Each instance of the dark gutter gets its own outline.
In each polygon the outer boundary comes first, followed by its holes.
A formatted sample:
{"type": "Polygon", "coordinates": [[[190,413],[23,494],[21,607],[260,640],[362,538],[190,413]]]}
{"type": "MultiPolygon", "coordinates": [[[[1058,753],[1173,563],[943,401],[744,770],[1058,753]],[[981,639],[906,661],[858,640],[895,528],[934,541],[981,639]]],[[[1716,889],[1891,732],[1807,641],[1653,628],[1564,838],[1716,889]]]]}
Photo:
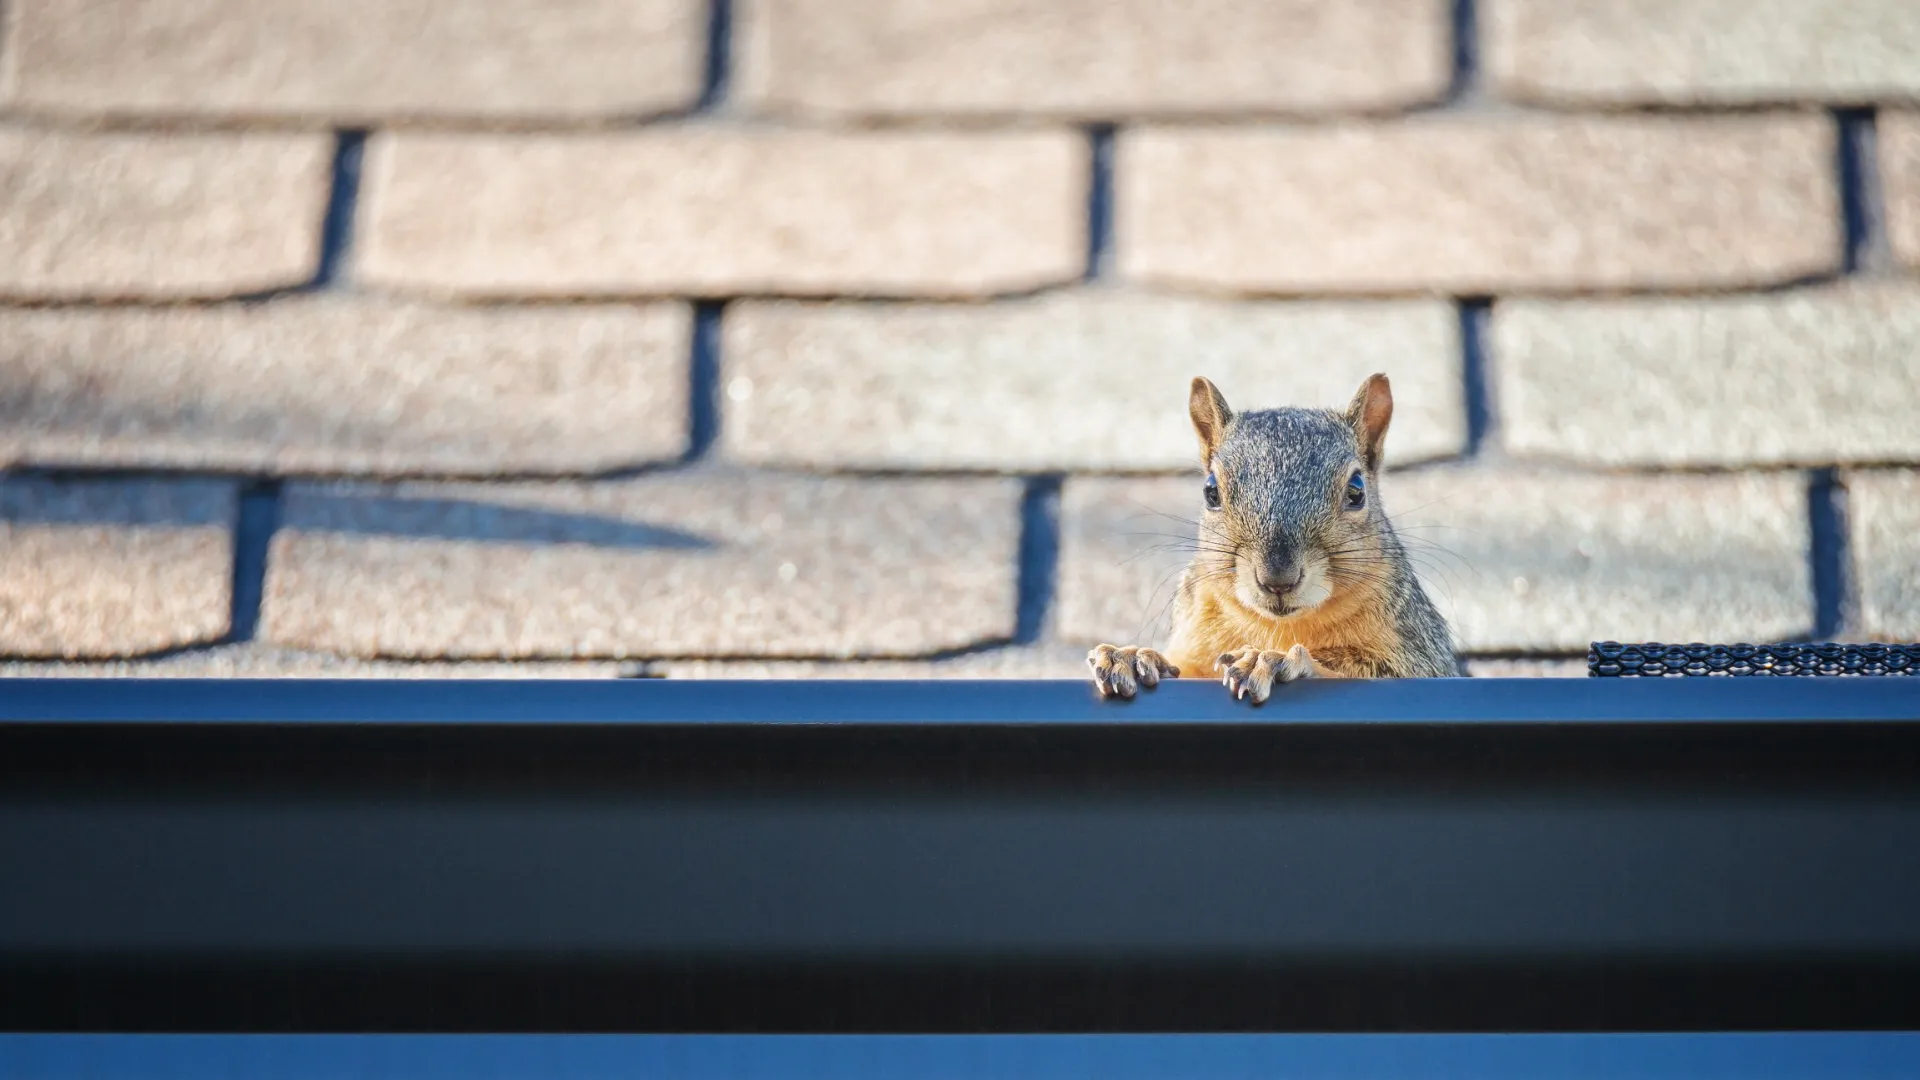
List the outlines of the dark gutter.
{"type": "Polygon", "coordinates": [[[1481,680],[1296,685],[1257,710],[1204,683],[1171,684],[1131,704],[1099,702],[1082,683],[851,683],[14,682],[0,701],[0,1028],[23,1030],[1265,1031],[1847,1029],[1920,1027],[1920,690],[1909,679],[1481,680]]]}

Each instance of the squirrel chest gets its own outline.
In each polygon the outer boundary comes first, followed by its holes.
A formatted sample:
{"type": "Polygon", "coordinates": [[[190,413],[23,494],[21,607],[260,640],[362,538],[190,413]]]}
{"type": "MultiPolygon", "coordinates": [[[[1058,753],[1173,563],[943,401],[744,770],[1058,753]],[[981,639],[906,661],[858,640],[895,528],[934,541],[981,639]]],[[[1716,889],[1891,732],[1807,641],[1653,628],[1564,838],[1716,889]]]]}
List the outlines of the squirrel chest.
{"type": "Polygon", "coordinates": [[[1315,674],[1367,678],[1393,669],[1393,659],[1406,651],[1383,598],[1352,591],[1337,595],[1320,607],[1288,619],[1272,619],[1252,611],[1235,601],[1226,590],[1189,585],[1190,577],[1182,583],[1168,655],[1170,661],[1192,676],[1220,677],[1218,660],[1242,649],[1285,652],[1297,645],[1305,646],[1322,670],[1315,674]]]}

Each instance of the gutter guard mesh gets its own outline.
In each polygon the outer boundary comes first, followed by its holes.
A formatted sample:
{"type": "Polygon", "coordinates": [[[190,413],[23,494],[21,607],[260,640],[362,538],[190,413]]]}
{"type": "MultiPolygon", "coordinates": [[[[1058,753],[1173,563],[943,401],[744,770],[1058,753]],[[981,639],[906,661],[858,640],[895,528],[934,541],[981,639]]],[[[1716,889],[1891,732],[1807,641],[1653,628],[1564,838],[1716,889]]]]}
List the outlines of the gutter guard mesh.
{"type": "Polygon", "coordinates": [[[1920,674],[1920,645],[1815,643],[1751,645],[1731,645],[1594,642],[1588,655],[1589,677],[1728,676],[1906,676],[1920,674]]]}

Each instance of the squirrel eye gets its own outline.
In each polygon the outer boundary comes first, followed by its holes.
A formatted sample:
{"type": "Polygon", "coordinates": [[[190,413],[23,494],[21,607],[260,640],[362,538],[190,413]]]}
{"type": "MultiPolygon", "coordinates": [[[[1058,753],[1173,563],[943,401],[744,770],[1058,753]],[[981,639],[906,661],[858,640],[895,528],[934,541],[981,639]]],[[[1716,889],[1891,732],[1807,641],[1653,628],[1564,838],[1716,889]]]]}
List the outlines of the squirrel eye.
{"type": "Polygon", "coordinates": [[[1220,510],[1222,505],[1220,491],[1215,473],[1209,472],[1206,478],[1204,490],[1204,496],[1206,505],[1209,510],[1220,510]]]}
{"type": "Polygon", "coordinates": [[[1350,478],[1345,488],[1345,508],[1349,510],[1356,510],[1364,508],[1366,504],[1366,485],[1364,475],[1356,471],[1350,478]]]}

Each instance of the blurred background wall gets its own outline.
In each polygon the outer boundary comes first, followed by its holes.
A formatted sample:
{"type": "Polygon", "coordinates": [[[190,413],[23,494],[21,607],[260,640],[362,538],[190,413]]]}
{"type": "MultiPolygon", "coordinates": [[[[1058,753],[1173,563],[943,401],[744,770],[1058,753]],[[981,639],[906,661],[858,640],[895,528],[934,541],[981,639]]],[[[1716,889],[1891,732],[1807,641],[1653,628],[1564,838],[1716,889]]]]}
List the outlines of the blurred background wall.
{"type": "Polygon", "coordinates": [[[1920,3],[1881,0],[0,0],[0,668],[15,674],[1077,675],[1088,643],[1153,639],[1200,500],[1184,388],[1205,373],[1239,406],[1343,403],[1368,372],[1387,371],[1397,392],[1384,497],[1478,673],[1580,674],[1589,640],[1914,639],[1920,625],[1920,188],[1920,3]]]}

